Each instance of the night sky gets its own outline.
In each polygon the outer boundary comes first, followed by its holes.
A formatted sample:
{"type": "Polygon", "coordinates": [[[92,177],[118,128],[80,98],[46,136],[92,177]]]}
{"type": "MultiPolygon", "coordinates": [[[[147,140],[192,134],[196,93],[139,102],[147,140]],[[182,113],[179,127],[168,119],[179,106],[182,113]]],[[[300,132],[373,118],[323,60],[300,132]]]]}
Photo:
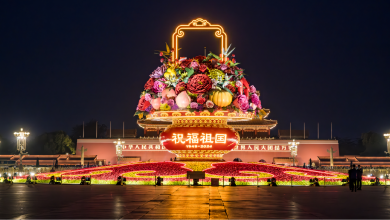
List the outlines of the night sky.
{"type": "MultiPolygon", "coordinates": [[[[228,35],[228,43],[236,47],[235,54],[240,67],[244,68],[248,81],[261,91],[262,106],[271,110],[270,119],[278,120],[278,125],[272,130],[275,135],[278,129],[288,129],[291,121],[293,129],[303,129],[304,121],[312,139],[316,137],[316,126],[320,122],[320,139],[330,139],[330,123],[333,122],[333,135],[339,137],[360,137],[361,133],[371,131],[382,133],[390,129],[390,88],[390,1],[237,1],[4,1],[0,3],[1,52],[0,67],[0,134],[8,138],[22,127],[31,132],[32,138],[45,132],[63,130],[70,133],[74,125],[94,119],[107,125],[112,121],[113,128],[121,128],[124,120],[126,128],[137,128],[134,112],[144,85],[152,71],[160,65],[159,56],[154,54],[154,50],[165,50],[165,42],[171,43],[171,36],[178,24],[188,24],[191,20],[201,17],[213,23],[222,25],[228,35]]],[[[212,32],[200,32],[188,32],[180,42],[181,56],[191,57],[203,54],[203,46],[219,54],[219,41],[212,32]]]]}

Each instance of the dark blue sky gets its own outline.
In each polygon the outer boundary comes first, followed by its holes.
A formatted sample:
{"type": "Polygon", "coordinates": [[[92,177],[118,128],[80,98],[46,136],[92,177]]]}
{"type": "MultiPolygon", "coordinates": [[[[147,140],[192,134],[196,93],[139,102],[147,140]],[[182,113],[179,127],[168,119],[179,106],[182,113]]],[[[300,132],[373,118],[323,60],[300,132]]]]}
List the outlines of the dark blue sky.
{"type": "MultiPolygon", "coordinates": [[[[260,90],[263,107],[271,109],[269,118],[278,120],[279,124],[275,129],[288,129],[291,121],[294,129],[302,129],[304,121],[311,134],[311,138],[316,138],[316,122],[320,123],[321,138],[330,138],[330,123],[333,122],[333,135],[341,137],[359,137],[362,132],[374,131],[381,133],[390,129],[389,99],[390,63],[390,1],[309,1],[1,1],[0,6],[0,54],[0,135],[11,137],[13,132],[23,127],[35,136],[48,131],[63,130],[70,132],[74,125],[93,119],[108,124],[111,119],[114,128],[121,128],[123,120],[128,128],[137,128],[136,119],[133,115],[142,89],[150,74],[159,64],[159,57],[153,53],[157,49],[164,49],[176,26],[200,17],[223,26],[233,46],[237,48],[234,52],[250,83],[260,90]]],[[[192,56],[203,54],[203,46],[217,51],[216,38],[210,33],[188,33],[181,42],[182,51],[181,56],[192,56]]]]}

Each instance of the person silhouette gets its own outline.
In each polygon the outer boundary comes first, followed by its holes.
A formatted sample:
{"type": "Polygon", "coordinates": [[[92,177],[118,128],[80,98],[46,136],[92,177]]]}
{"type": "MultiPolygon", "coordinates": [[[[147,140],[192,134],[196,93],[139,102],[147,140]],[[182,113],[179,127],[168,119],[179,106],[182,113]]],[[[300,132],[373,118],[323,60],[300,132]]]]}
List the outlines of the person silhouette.
{"type": "Polygon", "coordinates": [[[357,174],[357,180],[356,184],[357,186],[357,190],[361,190],[362,186],[362,181],[363,169],[359,166],[361,165],[358,165],[357,174]]]}
{"type": "Polygon", "coordinates": [[[355,164],[353,164],[351,168],[348,172],[350,181],[350,186],[351,192],[355,191],[356,193],[356,186],[357,172],[355,168],[356,168],[355,164]]]}

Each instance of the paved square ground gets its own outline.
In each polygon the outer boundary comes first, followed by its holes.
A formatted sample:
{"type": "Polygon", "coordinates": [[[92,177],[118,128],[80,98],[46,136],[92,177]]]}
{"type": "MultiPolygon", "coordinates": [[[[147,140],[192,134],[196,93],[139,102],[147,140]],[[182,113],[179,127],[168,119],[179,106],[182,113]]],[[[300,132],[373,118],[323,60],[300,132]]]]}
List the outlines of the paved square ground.
{"type": "Polygon", "coordinates": [[[97,185],[88,186],[74,185],[50,185],[0,184],[0,218],[50,219],[55,218],[66,219],[83,218],[94,219],[98,218],[111,219],[172,219],[185,218],[208,219],[212,218],[219,219],[291,218],[390,218],[390,188],[386,189],[382,186],[367,186],[361,191],[351,193],[347,187],[338,186],[318,187],[289,187],[285,186],[273,187],[238,186],[234,187],[213,187],[209,186],[199,187],[177,186],[131,186],[97,185]]]}

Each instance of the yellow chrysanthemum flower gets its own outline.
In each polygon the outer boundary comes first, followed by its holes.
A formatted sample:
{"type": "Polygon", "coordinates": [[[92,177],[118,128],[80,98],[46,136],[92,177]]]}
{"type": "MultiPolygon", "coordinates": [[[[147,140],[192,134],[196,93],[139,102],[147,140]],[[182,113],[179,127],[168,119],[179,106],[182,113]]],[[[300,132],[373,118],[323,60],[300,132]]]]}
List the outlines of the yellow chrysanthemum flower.
{"type": "Polygon", "coordinates": [[[224,74],[221,70],[215,69],[214,69],[210,70],[209,78],[210,77],[211,79],[220,80],[218,81],[223,81],[224,79],[224,74]]]}
{"type": "Polygon", "coordinates": [[[167,111],[171,110],[171,107],[167,104],[161,104],[160,106],[160,110],[163,111],[167,111]]]}

